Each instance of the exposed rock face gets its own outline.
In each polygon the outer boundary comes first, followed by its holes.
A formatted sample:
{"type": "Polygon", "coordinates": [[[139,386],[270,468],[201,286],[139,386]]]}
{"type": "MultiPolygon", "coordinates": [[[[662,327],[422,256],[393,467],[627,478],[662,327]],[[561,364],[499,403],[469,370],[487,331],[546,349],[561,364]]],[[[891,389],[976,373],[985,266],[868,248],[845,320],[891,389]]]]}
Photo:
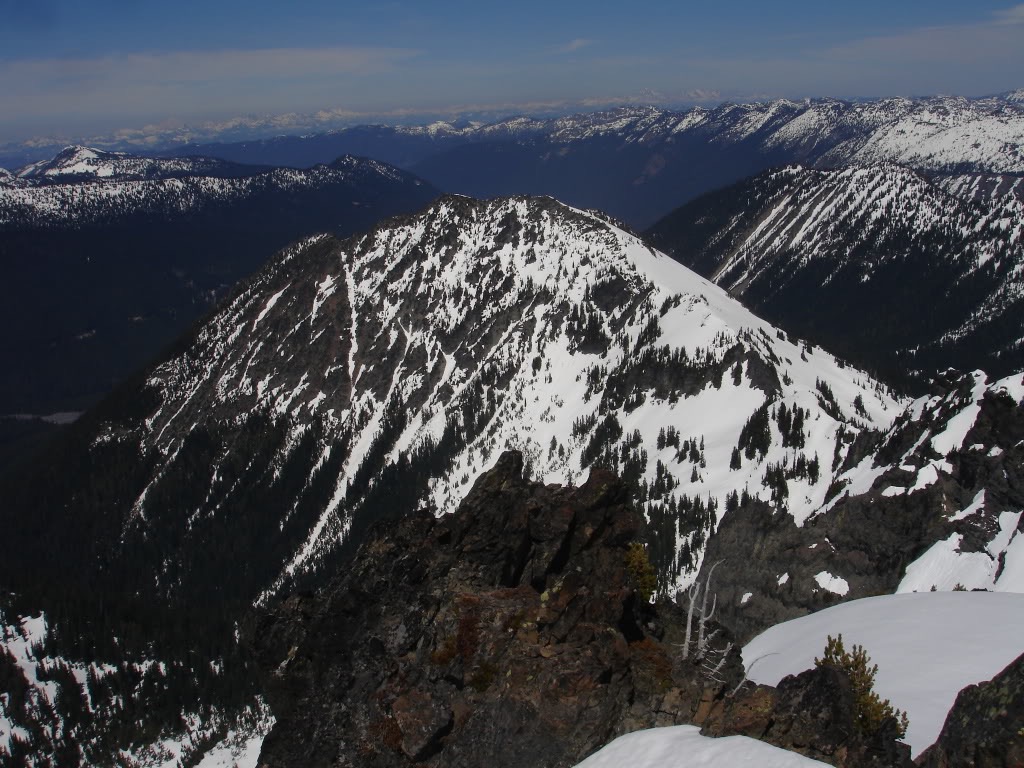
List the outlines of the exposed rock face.
{"type": "Polygon", "coordinates": [[[261,766],[367,765],[394,766],[423,762],[449,766],[571,765],[621,733],[643,727],[686,721],[700,689],[684,682],[685,673],[652,610],[637,599],[626,564],[627,548],[641,533],[642,518],[628,503],[625,487],[612,474],[596,470],[579,489],[529,483],[522,478],[523,457],[508,452],[478,482],[455,514],[437,520],[425,511],[409,517],[364,546],[349,571],[318,596],[295,596],[258,622],[253,638],[277,725],[264,744],[261,766]]]}
{"type": "Polygon", "coordinates": [[[1014,768],[1024,765],[1024,654],[989,682],[966,687],[959,693],[956,701],[946,720],[938,741],[919,758],[918,763],[925,768],[952,768],[956,766],[974,766],[978,768],[1014,768]]]}
{"type": "Polygon", "coordinates": [[[733,696],[704,697],[695,718],[705,734],[714,736],[743,735],[767,741],[773,744],[840,767],[912,766],[909,746],[897,742],[896,720],[890,717],[875,734],[863,734],[856,729],[855,698],[849,677],[836,666],[823,665],[793,676],[785,677],[777,687],[747,684],[733,696]]]}
{"type": "Polygon", "coordinates": [[[473,766],[571,766],[618,735],[646,727],[700,721],[714,734],[746,733],[842,766],[903,766],[906,761],[888,733],[869,743],[855,734],[849,680],[837,670],[817,670],[785,681],[778,689],[747,686],[739,697],[726,696],[740,682],[739,658],[719,633],[715,638],[722,663],[710,677],[706,659],[681,658],[686,617],[670,603],[652,607],[637,597],[637,580],[628,563],[629,545],[641,535],[642,518],[629,503],[626,486],[611,473],[595,469],[581,488],[548,486],[523,480],[523,455],[508,451],[477,482],[456,513],[437,519],[424,510],[370,536],[348,571],[317,595],[296,595],[255,621],[250,631],[265,689],[278,723],[264,742],[260,766],[473,766]]]}
{"type": "Polygon", "coordinates": [[[716,534],[709,540],[702,579],[712,564],[722,561],[710,585],[719,597],[721,622],[743,643],[768,627],[842,601],[898,591],[947,591],[956,588],[1015,591],[1019,588],[1006,564],[1008,548],[1024,526],[1024,414],[1022,375],[988,383],[981,372],[963,376],[950,370],[935,382],[935,392],[912,403],[886,434],[863,434],[849,446],[845,463],[838,468],[827,505],[800,525],[775,506],[753,499],[724,514],[716,534]]]}

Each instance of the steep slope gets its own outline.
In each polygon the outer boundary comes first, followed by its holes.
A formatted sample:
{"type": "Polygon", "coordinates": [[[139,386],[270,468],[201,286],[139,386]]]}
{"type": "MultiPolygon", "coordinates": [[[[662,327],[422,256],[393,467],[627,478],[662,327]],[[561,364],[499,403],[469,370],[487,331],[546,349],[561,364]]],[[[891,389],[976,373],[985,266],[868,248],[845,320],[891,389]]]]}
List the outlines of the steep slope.
{"type": "Polygon", "coordinates": [[[1019,320],[1024,307],[1024,214],[1017,177],[951,176],[928,178],[899,166],[885,165],[823,171],[794,167],[765,173],[692,202],[662,220],[647,233],[654,244],[723,287],[758,312],[801,335],[815,340],[893,378],[952,365],[985,368],[1001,375],[1024,366],[1024,351],[1019,320]]]}
{"type": "Polygon", "coordinates": [[[42,530],[55,530],[51,550],[69,558],[53,565],[57,584],[69,573],[121,578],[120,570],[141,569],[143,592],[243,605],[317,565],[374,519],[428,500],[441,512],[459,498],[495,450],[511,444],[523,450],[536,477],[568,481],[597,461],[616,467],[634,484],[656,529],[654,554],[666,587],[694,567],[718,515],[745,488],[749,497],[776,498],[800,521],[824,505],[840,431],[848,436],[867,426],[886,427],[900,409],[881,386],[823,352],[780,335],[722,292],[598,217],[547,200],[523,199],[482,203],[449,197],[417,217],[394,222],[345,243],[321,236],[286,251],[205,323],[180,352],[76,427],[77,438],[17,485],[20,503],[8,507],[12,570],[34,570],[42,530]],[[225,551],[247,566],[242,570],[220,566],[225,551]],[[96,568],[115,552],[126,561],[96,568]]]}
{"type": "Polygon", "coordinates": [[[709,545],[705,563],[725,562],[711,575],[705,566],[702,579],[713,576],[713,590],[718,593],[721,621],[743,641],[770,625],[843,600],[894,592],[976,589],[1010,592],[1024,592],[1024,374],[991,381],[980,371],[964,376],[951,370],[934,382],[932,394],[914,400],[883,435],[864,434],[853,442],[844,460],[835,459],[835,479],[826,504],[800,526],[758,501],[745,504],[726,514],[709,545]],[[753,547],[759,553],[755,561],[748,556],[753,547]]]}
{"type": "Polygon", "coordinates": [[[366,228],[384,216],[415,210],[429,202],[437,193],[420,179],[377,162],[347,157],[307,171],[267,170],[202,160],[159,160],[70,148],[55,159],[27,171],[11,183],[0,182],[0,253],[6,268],[0,324],[21,330],[4,336],[0,352],[8,362],[0,376],[0,414],[79,411],[110,390],[114,383],[148,361],[229,289],[287,243],[318,230],[346,235],[366,228]]]}

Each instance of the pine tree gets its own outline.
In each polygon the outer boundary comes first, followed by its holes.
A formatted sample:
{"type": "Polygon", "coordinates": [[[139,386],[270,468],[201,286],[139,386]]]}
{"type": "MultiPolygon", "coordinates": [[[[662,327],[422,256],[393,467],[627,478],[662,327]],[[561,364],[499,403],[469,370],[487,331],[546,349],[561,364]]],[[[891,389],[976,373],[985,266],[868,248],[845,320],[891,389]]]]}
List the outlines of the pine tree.
{"type": "Polygon", "coordinates": [[[883,700],[873,689],[878,667],[870,664],[870,659],[862,646],[854,645],[851,652],[847,652],[844,646],[841,633],[836,637],[828,636],[823,657],[815,659],[815,666],[821,666],[827,664],[835,666],[844,671],[850,678],[854,693],[854,702],[857,726],[864,734],[872,734],[878,731],[884,721],[889,718],[896,718],[898,738],[904,738],[909,722],[905,712],[893,708],[889,700],[883,700]]]}

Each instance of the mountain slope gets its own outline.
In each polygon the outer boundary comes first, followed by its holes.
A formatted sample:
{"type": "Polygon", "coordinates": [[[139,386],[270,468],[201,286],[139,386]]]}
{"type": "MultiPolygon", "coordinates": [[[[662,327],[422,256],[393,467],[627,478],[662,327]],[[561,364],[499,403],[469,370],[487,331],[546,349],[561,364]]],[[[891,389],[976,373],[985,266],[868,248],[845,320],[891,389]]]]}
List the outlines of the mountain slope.
{"type": "Polygon", "coordinates": [[[899,166],[885,165],[823,171],[794,167],[768,172],[692,202],[662,220],[647,233],[653,243],[739,297],[752,308],[797,333],[844,352],[865,365],[895,377],[916,369],[931,370],[952,365],[985,368],[1001,375],[1024,366],[1024,351],[1018,319],[1024,307],[1024,213],[1014,177],[954,176],[928,178],[899,166]]]}
{"type": "Polygon", "coordinates": [[[718,515],[736,489],[781,502],[800,520],[824,504],[839,432],[889,424],[899,408],[880,386],[821,351],[781,337],[719,290],[598,217],[546,200],[473,201],[449,197],[417,217],[393,222],[345,243],[321,236],[286,251],[206,322],[180,352],[76,428],[77,436],[12,496],[39,513],[21,517],[18,502],[9,506],[13,571],[61,553],[50,574],[57,586],[72,572],[84,584],[140,569],[139,589],[167,600],[241,607],[307,571],[351,541],[368,522],[428,499],[440,512],[455,502],[495,450],[510,444],[523,450],[535,476],[568,481],[597,461],[619,468],[636,488],[656,530],[654,554],[666,587],[694,567],[718,515]],[[226,551],[247,567],[227,570],[220,564],[226,551]],[[41,530],[56,531],[46,552],[39,551],[41,530]]]}
{"type": "MultiPolygon", "coordinates": [[[[713,574],[713,588],[718,594],[721,621],[742,641],[771,625],[844,600],[896,592],[971,589],[1024,592],[1024,374],[993,381],[980,371],[965,376],[950,370],[933,382],[933,392],[912,402],[884,434],[863,433],[834,464],[835,478],[826,504],[800,526],[757,500],[742,504],[724,515],[715,536],[709,542],[705,564],[724,562],[713,574]],[[756,562],[748,558],[752,547],[759,548],[756,562]]],[[[706,564],[699,579],[705,581],[711,574],[706,564]]]]}
{"type": "Polygon", "coordinates": [[[0,414],[79,411],[111,389],[115,382],[152,358],[234,284],[287,243],[318,230],[347,234],[366,228],[384,216],[418,209],[437,193],[420,179],[377,162],[347,157],[306,171],[229,166],[221,161],[150,159],[71,148],[67,152],[8,183],[0,182],[0,252],[8,273],[0,314],[2,325],[22,331],[5,335],[0,351],[9,362],[0,375],[0,414]]]}

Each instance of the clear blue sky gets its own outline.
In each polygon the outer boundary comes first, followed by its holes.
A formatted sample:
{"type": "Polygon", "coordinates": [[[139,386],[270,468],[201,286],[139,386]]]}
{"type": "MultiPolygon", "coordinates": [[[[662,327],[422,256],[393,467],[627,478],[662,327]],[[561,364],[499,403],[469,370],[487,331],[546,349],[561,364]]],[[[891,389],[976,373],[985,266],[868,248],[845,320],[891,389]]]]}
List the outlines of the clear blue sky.
{"type": "Polygon", "coordinates": [[[495,105],[527,113],[531,104],[628,98],[649,88],[679,102],[698,90],[733,98],[768,96],[980,95],[1024,87],[1024,3],[989,0],[866,0],[848,4],[829,0],[720,0],[716,2],[617,2],[558,0],[491,3],[465,0],[355,4],[317,0],[254,0],[151,2],[144,0],[0,0],[0,142],[40,135],[72,135],[143,126],[226,119],[237,115],[332,109],[359,115],[430,112],[495,105]]]}

